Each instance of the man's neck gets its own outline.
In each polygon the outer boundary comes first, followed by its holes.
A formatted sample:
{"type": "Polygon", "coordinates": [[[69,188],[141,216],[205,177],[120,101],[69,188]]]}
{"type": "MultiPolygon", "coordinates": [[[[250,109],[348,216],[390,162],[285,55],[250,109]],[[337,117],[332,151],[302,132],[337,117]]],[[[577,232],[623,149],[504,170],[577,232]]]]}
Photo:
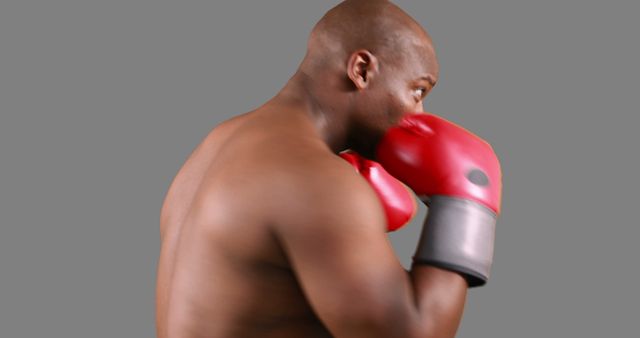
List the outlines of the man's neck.
{"type": "Polygon", "coordinates": [[[321,139],[335,154],[347,148],[348,120],[344,113],[337,112],[327,108],[320,101],[318,97],[311,94],[311,80],[300,71],[293,76],[277,95],[266,103],[264,107],[271,107],[285,111],[289,114],[297,114],[302,113],[305,119],[309,121],[321,139]]]}

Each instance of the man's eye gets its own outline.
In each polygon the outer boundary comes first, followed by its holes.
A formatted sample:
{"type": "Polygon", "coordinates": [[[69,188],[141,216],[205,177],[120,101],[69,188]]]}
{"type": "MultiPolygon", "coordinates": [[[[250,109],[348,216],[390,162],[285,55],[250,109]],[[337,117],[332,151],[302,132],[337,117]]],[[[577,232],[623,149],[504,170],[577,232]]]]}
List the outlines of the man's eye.
{"type": "Polygon", "coordinates": [[[426,88],[422,87],[418,88],[415,91],[418,98],[422,99],[426,93],[426,88]]]}

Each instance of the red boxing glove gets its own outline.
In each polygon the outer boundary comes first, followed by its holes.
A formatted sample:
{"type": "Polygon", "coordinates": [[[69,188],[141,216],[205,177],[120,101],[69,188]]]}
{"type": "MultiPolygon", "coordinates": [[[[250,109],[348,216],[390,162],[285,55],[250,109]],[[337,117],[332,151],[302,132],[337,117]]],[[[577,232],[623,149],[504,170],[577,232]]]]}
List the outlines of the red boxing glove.
{"type": "Polygon", "coordinates": [[[500,164],[491,146],[485,141],[463,128],[436,115],[419,113],[406,115],[397,126],[390,128],[378,145],[376,158],[388,172],[409,186],[430,207],[414,262],[436,265],[459,272],[466,278],[470,286],[483,285],[488,279],[492,261],[496,219],[500,211],[502,185],[500,164]]]}
{"type": "Polygon", "coordinates": [[[410,187],[426,203],[430,196],[437,195],[454,196],[475,201],[487,207],[498,215],[500,211],[501,195],[501,171],[499,162],[492,148],[487,142],[463,128],[436,115],[419,113],[406,115],[397,126],[389,129],[377,149],[377,159],[387,171],[410,187]]]}
{"type": "Polygon", "coordinates": [[[388,173],[385,170],[379,163],[367,159],[350,150],[338,154],[353,166],[358,173],[369,183],[377,194],[382,204],[386,215],[387,223],[387,231],[392,232],[406,225],[414,216],[417,211],[417,206],[411,192],[403,184],[388,173]]]}

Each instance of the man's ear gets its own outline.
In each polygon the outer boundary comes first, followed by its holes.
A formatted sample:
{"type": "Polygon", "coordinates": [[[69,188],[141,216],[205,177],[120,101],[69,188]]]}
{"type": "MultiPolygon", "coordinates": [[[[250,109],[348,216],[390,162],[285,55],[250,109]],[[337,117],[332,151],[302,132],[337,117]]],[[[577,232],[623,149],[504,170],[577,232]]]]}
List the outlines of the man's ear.
{"type": "Polygon", "coordinates": [[[379,70],[378,59],[371,53],[367,50],[362,49],[356,51],[350,55],[347,66],[347,74],[358,90],[361,90],[367,87],[372,79],[378,74],[379,70]]]}

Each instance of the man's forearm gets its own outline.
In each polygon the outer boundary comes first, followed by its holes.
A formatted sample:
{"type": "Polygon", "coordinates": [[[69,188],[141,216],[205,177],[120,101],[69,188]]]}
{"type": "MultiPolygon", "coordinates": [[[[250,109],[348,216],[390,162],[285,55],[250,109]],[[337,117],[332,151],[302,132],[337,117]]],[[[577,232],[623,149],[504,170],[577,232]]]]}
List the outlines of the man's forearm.
{"type": "Polygon", "coordinates": [[[415,302],[419,320],[420,332],[426,335],[420,338],[441,338],[454,337],[462,318],[468,285],[464,278],[458,273],[425,264],[414,263],[410,272],[406,270],[413,287],[415,302]]]}
{"type": "Polygon", "coordinates": [[[413,263],[411,270],[405,270],[413,288],[416,309],[420,322],[420,332],[426,335],[420,338],[442,337],[454,337],[459,327],[463,314],[468,285],[464,278],[458,273],[425,264],[413,263]]]}

